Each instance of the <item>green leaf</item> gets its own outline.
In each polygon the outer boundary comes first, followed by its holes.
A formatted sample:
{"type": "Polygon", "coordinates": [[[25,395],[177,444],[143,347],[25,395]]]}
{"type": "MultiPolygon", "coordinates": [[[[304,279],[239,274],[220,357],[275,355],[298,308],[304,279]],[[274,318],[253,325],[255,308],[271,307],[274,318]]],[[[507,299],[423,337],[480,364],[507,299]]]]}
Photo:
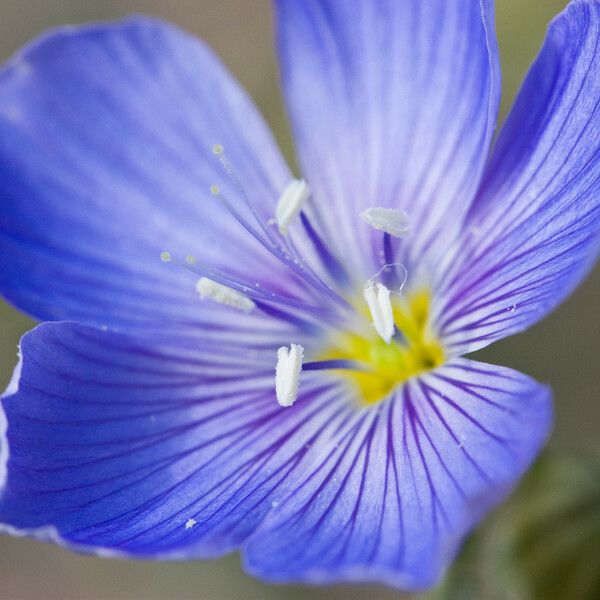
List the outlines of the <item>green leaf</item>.
{"type": "Polygon", "coordinates": [[[468,541],[439,588],[424,596],[424,600],[600,600],[600,453],[584,456],[565,456],[547,455],[535,465],[511,499],[484,523],[468,541]]]}
{"type": "Polygon", "coordinates": [[[600,596],[600,455],[587,456],[549,457],[542,461],[526,480],[518,495],[503,516],[503,526],[506,530],[508,544],[504,552],[507,572],[519,585],[519,598],[530,600],[598,600],[600,596]]]}

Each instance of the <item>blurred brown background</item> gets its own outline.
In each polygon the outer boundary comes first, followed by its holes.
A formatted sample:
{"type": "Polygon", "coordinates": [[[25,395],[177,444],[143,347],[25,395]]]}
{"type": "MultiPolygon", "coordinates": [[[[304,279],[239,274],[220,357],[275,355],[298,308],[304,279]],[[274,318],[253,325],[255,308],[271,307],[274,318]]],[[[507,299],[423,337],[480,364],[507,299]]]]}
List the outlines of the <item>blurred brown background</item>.
{"type": "MultiPolygon", "coordinates": [[[[242,574],[235,556],[212,562],[176,563],[127,562],[77,556],[54,547],[23,539],[0,538],[0,598],[10,600],[35,599],[39,598],[69,600],[173,599],[316,600],[362,599],[379,600],[399,597],[399,593],[381,588],[349,587],[318,588],[267,586],[242,574]]],[[[287,155],[292,158],[291,144],[277,86],[276,62],[272,48],[271,13],[269,0],[73,0],[0,0],[0,60],[5,60],[20,46],[45,29],[59,24],[118,18],[135,11],[167,18],[208,41],[252,94],[275,131],[287,155]]],[[[586,449],[597,445],[600,428],[600,388],[598,376],[600,349],[600,272],[598,268],[573,297],[548,319],[525,334],[499,343],[477,355],[480,359],[510,365],[552,385],[556,400],[556,423],[551,445],[558,450],[586,449]]],[[[497,25],[503,64],[503,115],[510,105],[525,71],[539,49],[548,21],[567,4],[564,0],[497,0],[497,25]]],[[[7,384],[16,360],[17,339],[34,323],[0,301],[0,390],[7,384]]]]}

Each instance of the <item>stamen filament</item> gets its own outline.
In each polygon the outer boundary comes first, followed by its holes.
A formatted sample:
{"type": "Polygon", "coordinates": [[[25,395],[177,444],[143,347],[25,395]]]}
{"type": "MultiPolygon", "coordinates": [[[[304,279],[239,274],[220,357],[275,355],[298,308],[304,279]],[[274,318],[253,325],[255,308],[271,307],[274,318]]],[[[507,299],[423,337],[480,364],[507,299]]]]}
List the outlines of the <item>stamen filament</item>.
{"type": "MultiPolygon", "coordinates": [[[[314,290],[324,291],[329,298],[347,310],[351,307],[340,295],[335,292],[310,268],[306,264],[290,241],[286,238],[286,246],[293,258],[287,253],[266,223],[265,219],[261,218],[226,155],[223,145],[216,143],[213,147],[213,152],[218,158],[226,173],[240,193],[245,204],[260,227],[260,232],[224,197],[217,185],[212,185],[210,189],[212,194],[222,201],[235,219],[264,247],[274,256],[289,267],[302,281],[311,285],[314,290]]],[[[310,192],[304,180],[293,180],[284,191],[284,194],[293,184],[299,193],[291,195],[297,200],[286,204],[289,208],[283,218],[284,228],[297,215],[310,192]]],[[[283,202],[281,197],[279,205],[283,202]]]]}
{"type": "Polygon", "coordinates": [[[272,240],[266,240],[235,208],[227,198],[222,193],[218,185],[214,184],[210,186],[210,193],[225,205],[231,214],[240,225],[268,250],[272,252],[272,240]]]}
{"type": "Polygon", "coordinates": [[[218,283],[226,287],[239,292],[245,296],[254,300],[257,308],[261,308],[261,303],[272,303],[296,308],[307,312],[313,315],[327,315],[334,316],[335,313],[326,307],[311,305],[265,289],[254,286],[249,283],[216,269],[199,265],[194,257],[190,255],[187,256],[184,263],[175,258],[171,253],[165,251],[161,253],[162,262],[169,262],[182,267],[189,271],[218,283]],[[162,258],[167,254],[169,259],[162,258]]]}
{"type": "Polygon", "coordinates": [[[241,226],[247,231],[266,249],[274,256],[290,268],[300,277],[302,281],[310,283],[314,289],[324,290],[330,298],[348,309],[347,302],[332,290],[311,271],[306,269],[302,264],[300,260],[293,261],[290,257],[286,255],[276,243],[262,237],[259,232],[246,221],[243,217],[223,195],[220,189],[217,185],[211,185],[210,190],[211,194],[223,202],[232,215],[241,226]]]}
{"type": "MultiPolygon", "coordinates": [[[[309,283],[316,289],[324,291],[333,300],[345,308],[349,308],[347,302],[324,283],[304,262],[289,239],[286,239],[286,244],[295,260],[290,257],[281,246],[266,223],[257,212],[254,204],[250,199],[243,185],[237,176],[230,162],[225,155],[224,147],[220,144],[215,144],[212,151],[218,158],[226,173],[230,178],[239,192],[245,204],[258,224],[266,239],[245,219],[221,193],[219,186],[213,184],[210,189],[212,194],[222,200],[235,219],[258,241],[272,254],[291,269],[305,282],[309,283]]],[[[306,183],[302,180],[293,180],[288,186],[284,192],[293,185],[303,192],[300,196],[299,212],[304,201],[310,195],[310,191],[306,183]]],[[[297,212],[291,211],[288,222],[296,216],[297,212]]]]}
{"type": "Polygon", "coordinates": [[[357,362],[352,360],[336,359],[331,360],[311,361],[303,364],[303,371],[310,371],[333,370],[339,369],[348,370],[367,370],[364,366],[357,362]]]}
{"type": "Polygon", "coordinates": [[[332,278],[340,285],[345,287],[349,285],[350,281],[350,277],[345,269],[338,259],[334,256],[317,232],[308,218],[304,213],[300,213],[301,220],[306,232],[323,264],[332,278]]]}
{"type": "Polygon", "coordinates": [[[275,239],[268,227],[265,224],[258,214],[255,208],[255,204],[250,199],[245,188],[236,174],[230,162],[226,156],[224,151],[224,147],[220,144],[215,144],[213,147],[213,152],[218,158],[225,172],[230,178],[239,192],[245,204],[248,208],[264,233],[267,237],[271,244],[275,245],[275,239]]]}

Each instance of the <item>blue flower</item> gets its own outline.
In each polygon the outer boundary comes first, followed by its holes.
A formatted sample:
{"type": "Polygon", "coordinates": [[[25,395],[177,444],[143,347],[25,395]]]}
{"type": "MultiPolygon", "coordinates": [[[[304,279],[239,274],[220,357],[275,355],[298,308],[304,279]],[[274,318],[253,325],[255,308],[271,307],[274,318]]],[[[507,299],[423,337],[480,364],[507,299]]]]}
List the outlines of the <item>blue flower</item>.
{"type": "Polygon", "coordinates": [[[215,557],[240,548],[247,572],[270,581],[376,581],[412,590],[434,584],[473,525],[508,493],[545,442],[551,423],[550,390],[518,372],[465,359],[463,355],[528,327],[554,309],[578,284],[596,259],[600,236],[600,3],[576,0],[555,21],[490,154],[501,90],[492,1],[280,0],[276,3],[281,73],[304,179],[294,179],[256,109],[208,48],[175,28],[146,18],[55,31],[20,52],[0,72],[0,291],[12,304],[45,322],[23,337],[18,368],[3,398],[0,519],[4,530],[103,555],[185,559],[215,557]]]}

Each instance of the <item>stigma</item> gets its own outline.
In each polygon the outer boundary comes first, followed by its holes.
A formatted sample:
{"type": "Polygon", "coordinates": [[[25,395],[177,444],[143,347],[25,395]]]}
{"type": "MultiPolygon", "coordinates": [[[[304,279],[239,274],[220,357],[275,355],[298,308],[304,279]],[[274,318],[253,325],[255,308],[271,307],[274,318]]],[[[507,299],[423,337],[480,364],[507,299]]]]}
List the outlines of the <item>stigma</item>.
{"type": "Polygon", "coordinates": [[[236,309],[246,313],[252,312],[256,305],[252,299],[237,291],[229,287],[205,277],[201,277],[196,284],[196,289],[201,299],[208,299],[213,301],[236,309]]]}
{"type": "Polygon", "coordinates": [[[377,282],[369,281],[364,288],[364,297],[370,312],[375,329],[382,339],[389,344],[394,334],[395,329],[393,309],[390,297],[390,290],[384,285],[377,282]]]}
{"type": "Polygon", "coordinates": [[[375,229],[385,232],[394,237],[403,238],[409,233],[409,219],[407,214],[404,210],[378,207],[373,207],[367,209],[360,214],[361,219],[366,223],[375,229]]]}
{"type": "Polygon", "coordinates": [[[292,343],[289,350],[284,346],[279,348],[277,353],[276,376],[275,389],[276,387],[276,397],[279,404],[284,407],[289,407],[293,405],[297,398],[300,376],[302,369],[302,364],[304,353],[304,349],[302,345],[292,343]]]}
{"type": "Polygon", "coordinates": [[[293,179],[286,187],[283,191],[279,199],[276,209],[276,220],[280,233],[283,235],[287,234],[289,224],[298,216],[304,205],[310,196],[310,188],[304,180],[293,179]]]}

